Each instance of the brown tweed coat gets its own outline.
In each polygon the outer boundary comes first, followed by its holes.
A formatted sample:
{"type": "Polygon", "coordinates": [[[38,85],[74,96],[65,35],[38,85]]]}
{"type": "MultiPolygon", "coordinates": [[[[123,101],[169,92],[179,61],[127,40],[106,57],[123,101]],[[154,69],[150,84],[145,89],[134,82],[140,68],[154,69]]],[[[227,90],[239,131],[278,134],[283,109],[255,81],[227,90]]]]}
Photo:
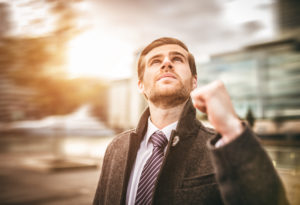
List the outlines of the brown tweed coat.
{"type": "MultiPolygon", "coordinates": [[[[189,99],[182,113],[176,129],[172,132],[160,173],[157,180],[153,197],[153,204],[169,205],[176,204],[180,205],[191,204],[211,205],[220,204],[231,204],[235,205],[248,204],[255,204],[259,205],[266,204],[274,205],[279,204],[288,204],[282,184],[270,160],[251,130],[246,125],[244,133],[231,143],[219,148],[214,148],[214,143],[221,137],[211,129],[204,127],[196,118],[196,112],[189,99]],[[179,136],[179,142],[174,146],[171,145],[175,136],[179,136]]],[[[140,143],[144,135],[147,128],[147,120],[149,116],[149,109],[147,109],[142,116],[136,130],[130,130],[116,136],[107,149],[104,159],[100,178],[96,192],[93,204],[112,205],[125,204],[127,187],[130,175],[140,143]]]]}

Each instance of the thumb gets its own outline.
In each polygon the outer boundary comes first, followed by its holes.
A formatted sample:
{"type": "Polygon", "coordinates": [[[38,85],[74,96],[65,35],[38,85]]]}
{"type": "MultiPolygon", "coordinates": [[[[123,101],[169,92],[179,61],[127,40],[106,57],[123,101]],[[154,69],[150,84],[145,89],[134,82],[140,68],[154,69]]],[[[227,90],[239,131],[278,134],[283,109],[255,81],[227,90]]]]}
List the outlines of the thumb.
{"type": "Polygon", "coordinates": [[[206,111],[206,104],[204,100],[204,99],[201,98],[192,94],[191,95],[192,102],[194,107],[204,113],[206,113],[207,109],[206,111]]]}

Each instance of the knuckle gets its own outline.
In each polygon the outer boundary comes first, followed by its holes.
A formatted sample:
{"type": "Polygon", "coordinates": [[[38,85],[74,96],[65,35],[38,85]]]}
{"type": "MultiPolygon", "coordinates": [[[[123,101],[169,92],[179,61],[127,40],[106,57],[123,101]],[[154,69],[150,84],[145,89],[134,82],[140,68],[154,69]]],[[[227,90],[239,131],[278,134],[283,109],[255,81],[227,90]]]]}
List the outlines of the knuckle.
{"type": "Polygon", "coordinates": [[[219,88],[224,88],[224,84],[223,81],[219,80],[217,80],[216,83],[216,87],[219,88]]]}

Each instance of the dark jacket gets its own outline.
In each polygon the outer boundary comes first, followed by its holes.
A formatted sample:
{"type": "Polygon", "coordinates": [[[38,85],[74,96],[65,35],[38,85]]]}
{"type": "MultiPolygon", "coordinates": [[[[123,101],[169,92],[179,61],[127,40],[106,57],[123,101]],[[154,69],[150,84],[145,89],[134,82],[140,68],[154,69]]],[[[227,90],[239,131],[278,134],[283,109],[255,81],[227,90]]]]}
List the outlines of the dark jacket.
{"type": "MultiPolygon", "coordinates": [[[[187,204],[201,204],[205,205],[226,204],[240,205],[243,204],[268,204],[272,205],[281,204],[288,204],[282,184],[269,158],[266,153],[258,142],[252,131],[245,124],[245,131],[236,139],[230,143],[220,148],[214,148],[214,144],[220,137],[214,130],[204,127],[196,118],[196,112],[189,99],[182,113],[176,129],[172,131],[165,157],[161,170],[158,176],[153,197],[153,203],[165,205],[174,204],[182,205],[187,204]],[[171,145],[175,136],[179,136],[179,142],[174,146],[171,145]]],[[[94,199],[94,204],[109,205],[125,204],[127,187],[130,176],[140,143],[147,129],[147,122],[149,115],[149,109],[147,109],[142,116],[136,130],[132,130],[122,133],[115,137],[106,150],[99,182],[94,199]]]]}

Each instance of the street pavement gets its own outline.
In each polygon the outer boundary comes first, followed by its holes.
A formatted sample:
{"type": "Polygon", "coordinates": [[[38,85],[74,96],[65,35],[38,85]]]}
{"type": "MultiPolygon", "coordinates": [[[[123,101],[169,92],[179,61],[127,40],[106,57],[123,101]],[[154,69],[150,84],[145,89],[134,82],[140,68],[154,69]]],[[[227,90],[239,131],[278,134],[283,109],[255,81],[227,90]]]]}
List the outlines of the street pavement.
{"type": "Polygon", "coordinates": [[[56,172],[42,172],[37,170],[27,169],[23,164],[24,157],[30,157],[30,154],[1,154],[0,155],[0,205],[15,205],[19,204],[23,205],[61,205],[75,205],[73,204],[83,205],[92,204],[92,202],[96,187],[100,172],[99,169],[94,169],[67,170],[56,172]]]}

